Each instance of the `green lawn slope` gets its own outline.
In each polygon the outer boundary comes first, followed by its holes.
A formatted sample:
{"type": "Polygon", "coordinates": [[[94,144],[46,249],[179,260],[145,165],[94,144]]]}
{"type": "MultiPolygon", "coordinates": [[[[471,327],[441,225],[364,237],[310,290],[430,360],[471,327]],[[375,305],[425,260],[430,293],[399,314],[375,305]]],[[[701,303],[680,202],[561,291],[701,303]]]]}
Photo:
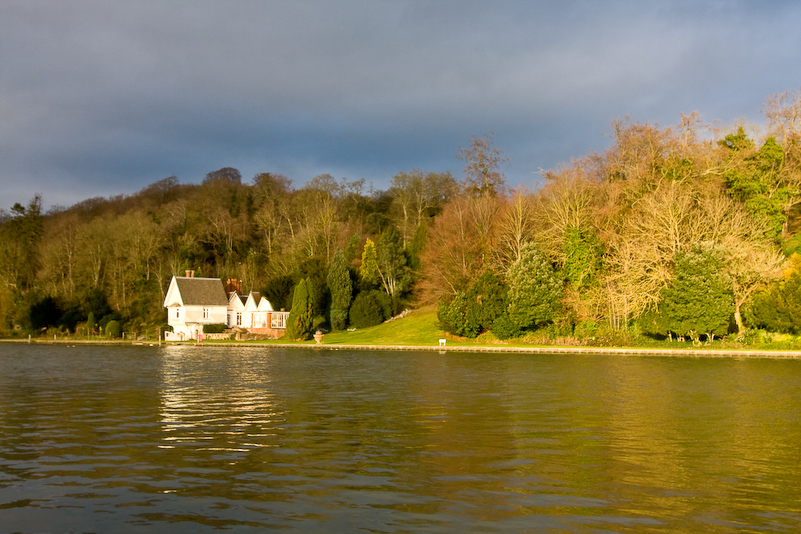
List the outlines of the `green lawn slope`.
{"type": "MultiPolygon", "coordinates": [[[[437,346],[439,338],[445,338],[445,333],[439,329],[436,309],[432,306],[420,309],[412,310],[404,317],[372,327],[360,329],[353,331],[341,331],[325,334],[323,344],[330,345],[334,344],[353,345],[397,345],[420,346],[437,346]]],[[[457,343],[449,340],[449,344],[457,343]]]]}

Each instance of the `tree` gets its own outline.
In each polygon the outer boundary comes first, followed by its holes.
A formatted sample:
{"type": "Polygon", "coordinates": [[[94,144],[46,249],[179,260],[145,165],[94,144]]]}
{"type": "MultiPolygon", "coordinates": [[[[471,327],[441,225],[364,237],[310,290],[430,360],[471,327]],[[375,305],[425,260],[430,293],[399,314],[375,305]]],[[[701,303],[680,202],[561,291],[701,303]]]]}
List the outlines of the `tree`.
{"type": "Polygon", "coordinates": [[[500,170],[501,165],[508,163],[508,159],[503,156],[503,151],[493,146],[493,132],[487,132],[482,139],[471,134],[471,145],[469,149],[460,147],[456,157],[465,161],[465,188],[474,193],[489,196],[504,195],[506,187],[505,177],[500,170]]]}
{"type": "Polygon", "coordinates": [[[331,309],[330,314],[331,324],[332,330],[340,330],[344,329],[347,323],[348,313],[351,301],[353,289],[345,257],[341,249],[337,248],[334,254],[333,260],[329,268],[327,279],[327,283],[331,296],[331,309]]]}
{"type": "Polygon", "coordinates": [[[43,222],[44,218],[41,211],[42,197],[37,194],[30,201],[27,208],[16,202],[11,209],[11,217],[0,228],[0,243],[2,247],[0,258],[0,279],[15,292],[24,293],[31,289],[35,284],[36,272],[39,265],[38,247],[42,237],[44,229],[43,222]]]}
{"type": "Polygon", "coordinates": [[[61,317],[62,311],[56,300],[51,296],[47,296],[31,305],[29,313],[30,324],[34,330],[42,330],[48,327],[56,325],[61,317]]]}
{"type": "Polygon", "coordinates": [[[755,296],[751,312],[755,325],[775,331],[797,335],[801,332],[801,257],[795,254],[790,258],[790,265],[782,279],[776,281],[765,290],[755,296]]]}
{"type": "Polygon", "coordinates": [[[677,253],[675,260],[674,282],[662,291],[659,311],[666,319],[667,330],[679,336],[691,336],[696,342],[703,333],[711,341],[716,336],[726,335],[734,309],[734,297],[730,278],[724,269],[725,257],[723,251],[711,244],[705,243],[684,252],[677,253]]]}
{"type": "Polygon", "coordinates": [[[362,282],[366,285],[371,287],[376,285],[379,280],[378,266],[377,259],[377,254],[375,244],[372,240],[367,238],[363,250],[361,264],[359,268],[359,275],[362,282]]]}
{"type": "Polygon", "coordinates": [[[241,174],[237,169],[229,167],[225,167],[218,170],[210,172],[207,174],[203,181],[204,185],[216,182],[220,182],[232,184],[241,184],[241,174]]]}
{"type": "Polygon", "coordinates": [[[262,289],[262,293],[268,300],[276,310],[291,309],[292,301],[294,293],[295,284],[292,276],[288,275],[279,275],[268,280],[262,289]]]}
{"type": "Polygon", "coordinates": [[[490,270],[480,276],[467,292],[459,291],[451,302],[442,301],[439,306],[438,317],[443,328],[450,333],[471,338],[477,337],[480,333],[492,329],[495,321],[499,316],[505,313],[507,288],[500,278],[490,270]]]}
{"type": "Polygon", "coordinates": [[[476,338],[481,332],[481,326],[477,308],[466,292],[458,291],[454,298],[449,302],[440,302],[438,309],[438,318],[441,328],[446,331],[453,334],[470,338],[476,338]]]}
{"type": "Polygon", "coordinates": [[[535,230],[535,213],[532,196],[521,190],[517,190],[513,194],[511,199],[503,207],[501,212],[496,264],[498,268],[504,271],[515,261],[519,259],[522,248],[525,244],[533,239],[535,230]]]}
{"type": "Polygon", "coordinates": [[[762,112],[769,120],[770,127],[774,130],[778,130],[782,137],[783,145],[787,146],[790,139],[797,137],[801,132],[801,89],[792,92],[787,91],[769,96],[762,108],[762,112]]]}
{"type": "Polygon", "coordinates": [[[396,306],[399,297],[408,287],[412,280],[412,275],[400,236],[396,228],[392,226],[382,233],[377,246],[377,259],[378,273],[385,292],[391,297],[393,304],[393,312],[397,312],[396,306]]]}
{"type": "Polygon", "coordinates": [[[457,189],[456,182],[449,172],[439,173],[424,173],[417,169],[407,172],[402,172],[393,176],[390,192],[392,196],[392,208],[403,238],[404,247],[428,217],[435,215],[445,202],[451,198],[457,189]]]}
{"type": "Polygon", "coordinates": [[[510,266],[506,276],[509,287],[508,298],[508,316],[518,328],[523,329],[537,326],[553,320],[557,306],[562,294],[562,286],[550,262],[534,243],[529,243],[521,250],[521,257],[510,266]]]}
{"type": "Polygon", "coordinates": [[[724,241],[725,251],[725,261],[723,269],[728,275],[732,285],[732,291],[734,298],[734,318],[740,335],[747,331],[742,316],[742,308],[754,294],[770,283],[780,278],[781,274],[781,265],[785,262],[782,254],[766,244],[755,241],[742,239],[735,236],[730,236],[724,241]]]}
{"type": "Polygon", "coordinates": [[[299,341],[310,339],[312,334],[313,324],[313,313],[311,296],[313,292],[310,281],[305,278],[300,280],[295,289],[292,306],[288,319],[287,334],[291,339],[299,341]]]}
{"type": "Polygon", "coordinates": [[[459,291],[465,291],[487,268],[491,267],[497,254],[498,229],[500,221],[499,214],[503,200],[498,197],[488,196],[470,197],[460,196],[453,199],[435,221],[429,232],[425,247],[421,258],[423,266],[423,279],[418,285],[421,301],[429,303],[437,302],[442,298],[449,300],[459,291]]]}

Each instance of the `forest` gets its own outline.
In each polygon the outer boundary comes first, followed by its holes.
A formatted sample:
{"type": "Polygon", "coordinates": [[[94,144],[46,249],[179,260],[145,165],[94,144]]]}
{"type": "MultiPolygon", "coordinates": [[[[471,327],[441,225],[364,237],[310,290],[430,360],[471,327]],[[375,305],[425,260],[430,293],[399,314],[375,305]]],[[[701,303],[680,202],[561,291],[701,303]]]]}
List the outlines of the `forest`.
{"type": "Polygon", "coordinates": [[[417,169],[396,173],[386,190],[324,173],[297,187],[285,176],[265,171],[246,182],[234,167],[209,172],[201,184],[183,184],[174,176],[158,180],[135,194],[89,199],[72,206],[43,211],[41,195],[0,212],[0,336],[98,332],[114,320],[136,335],[167,325],[162,302],[171,277],[191,268],[199,276],[239,280],[244,291],[259,291],[278,309],[291,310],[289,336],[301,340],[313,329],[336,330],[378,324],[409,307],[436,306],[441,327],[455,336],[587,344],[629,342],[640,337],[701,342],[724,338],[745,342],[762,332],[801,334],[801,94],[801,90],[771,95],[761,107],[767,123],[762,128],[741,122],[728,126],[704,122],[698,113],[684,115],[671,127],[622,119],[611,123],[609,149],[580,157],[556,170],[543,171],[534,190],[509,186],[503,172],[508,162],[490,134],[474,137],[455,154],[464,164],[463,175],[417,169]]]}

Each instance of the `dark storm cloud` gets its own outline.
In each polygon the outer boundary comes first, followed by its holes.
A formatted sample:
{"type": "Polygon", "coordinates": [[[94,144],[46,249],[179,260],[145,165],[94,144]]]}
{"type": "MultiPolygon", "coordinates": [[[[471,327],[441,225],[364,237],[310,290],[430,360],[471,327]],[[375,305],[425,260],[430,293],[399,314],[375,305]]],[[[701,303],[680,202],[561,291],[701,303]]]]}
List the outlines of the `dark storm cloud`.
{"type": "Polygon", "coordinates": [[[462,172],[454,153],[474,135],[494,130],[496,143],[512,161],[507,173],[510,182],[534,185],[537,171],[606,147],[610,121],[624,117],[666,124],[678,122],[679,113],[699,110],[705,120],[760,120],[759,107],[767,95],[798,87],[801,9],[793,3],[727,2],[557,2],[370,1],[356,2],[291,1],[283,2],[5,2],[0,5],[0,172],[3,188],[2,209],[41,191],[47,204],[69,204],[91,196],[132,192],[166,176],[177,175],[183,182],[197,182],[208,172],[224,166],[238,167],[246,179],[261,171],[282,172],[299,185],[319,173],[370,181],[383,188],[394,173],[415,168],[462,172]]]}

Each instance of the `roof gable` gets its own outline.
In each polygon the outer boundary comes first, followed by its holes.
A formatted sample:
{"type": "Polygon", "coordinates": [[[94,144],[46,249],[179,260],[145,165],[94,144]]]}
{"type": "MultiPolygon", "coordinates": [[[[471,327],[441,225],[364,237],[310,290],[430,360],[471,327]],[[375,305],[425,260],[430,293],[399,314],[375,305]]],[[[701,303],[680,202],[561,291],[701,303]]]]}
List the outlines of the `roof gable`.
{"type": "Polygon", "coordinates": [[[234,310],[244,310],[244,305],[242,301],[241,296],[235,291],[230,294],[230,295],[227,301],[227,308],[234,310]]]}
{"type": "Polygon", "coordinates": [[[273,311],[273,308],[271,304],[266,298],[262,297],[260,301],[259,300],[258,309],[260,311],[273,311]]]}
{"type": "Polygon", "coordinates": [[[228,302],[223,285],[221,280],[212,278],[173,277],[180,295],[181,302],[185,306],[227,306],[228,302]]]}
{"type": "Polygon", "coordinates": [[[259,309],[259,303],[261,299],[260,293],[256,292],[250,292],[247,298],[245,305],[245,311],[255,311],[259,309]]]}

